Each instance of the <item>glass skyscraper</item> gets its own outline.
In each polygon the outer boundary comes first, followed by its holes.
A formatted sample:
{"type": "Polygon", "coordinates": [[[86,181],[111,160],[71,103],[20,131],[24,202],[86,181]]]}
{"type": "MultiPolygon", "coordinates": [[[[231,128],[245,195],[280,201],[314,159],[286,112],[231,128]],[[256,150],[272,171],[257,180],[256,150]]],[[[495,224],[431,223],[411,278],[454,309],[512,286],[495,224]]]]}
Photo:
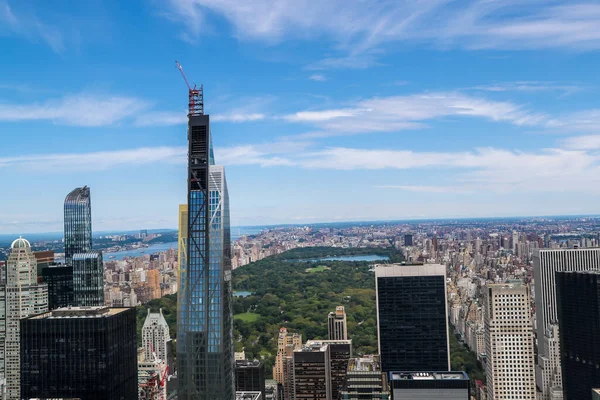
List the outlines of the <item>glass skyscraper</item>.
{"type": "Polygon", "coordinates": [[[103,262],[102,253],[98,251],[91,251],[86,253],[76,253],[72,255],[73,275],[73,291],[74,305],[78,307],[91,306],[104,306],[104,285],[103,262]]]}
{"type": "Polygon", "coordinates": [[[232,315],[231,262],[229,203],[224,167],[215,165],[210,135],[209,116],[201,114],[190,114],[188,130],[189,145],[188,160],[188,198],[187,245],[185,261],[180,264],[180,288],[178,294],[178,318],[177,353],[179,388],[177,397],[181,400],[233,400],[235,395],[233,377],[234,371],[232,315]]]}
{"type": "Polygon", "coordinates": [[[92,250],[92,232],[90,187],[84,186],[85,187],[75,189],[67,195],[64,205],[64,229],[65,261],[67,265],[71,265],[71,261],[74,254],[79,253],[85,253],[92,250]]]}

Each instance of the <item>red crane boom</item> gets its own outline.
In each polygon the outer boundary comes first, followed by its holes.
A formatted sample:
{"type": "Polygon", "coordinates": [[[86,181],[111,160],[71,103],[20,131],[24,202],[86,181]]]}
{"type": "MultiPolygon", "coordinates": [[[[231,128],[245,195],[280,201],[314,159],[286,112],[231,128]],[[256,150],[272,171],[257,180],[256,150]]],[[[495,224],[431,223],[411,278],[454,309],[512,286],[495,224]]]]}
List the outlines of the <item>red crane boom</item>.
{"type": "Polygon", "coordinates": [[[189,95],[188,110],[188,116],[198,116],[204,114],[203,93],[203,87],[201,84],[199,89],[196,85],[192,88],[188,81],[186,76],[181,65],[178,61],[175,61],[177,69],[179,70],[188,88],[189,95]]]}

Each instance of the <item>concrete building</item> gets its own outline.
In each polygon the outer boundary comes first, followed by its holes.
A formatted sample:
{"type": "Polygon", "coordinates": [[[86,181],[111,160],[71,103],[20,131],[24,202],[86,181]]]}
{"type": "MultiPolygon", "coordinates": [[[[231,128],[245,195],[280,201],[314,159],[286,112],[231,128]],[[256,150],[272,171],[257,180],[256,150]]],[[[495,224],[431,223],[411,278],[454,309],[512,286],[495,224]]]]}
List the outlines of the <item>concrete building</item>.
{"type": "Polygon", "coordinates": [[[449,342],[447,317],[446,278],[446,266],[437,264],[415,265],[384,264],[375,266],[378,334],[378,347],[383,371],[388,372],[400,370],[408,372],[413,371],[441,371],[450,369],[449,342]]]}
{"type": "Polygon", "coordinates": [[[519,283],[491,284],[486,288],[484,297],[485,311],[486,351],[487,356],[486,371],[488,396],[489,400],[511,399],[536,400],[534,348],[534,338],[528,286],[519,283]]]}
{"type": "Polygon", "coordinates": [[[136,317],[134,308],[111,308],[101,307],[75,307],[63,308],[29,317],[21,320],[21,357],[22,361],[21,376],[21,398],[32,399],[80,398],[87,400],[113,400],[136,399],[138,395],[136,317]]]}
{"type": "Polygon", "coordinates": [[[534,249],[533,254],[535,285],[536,324],[538,349],[537,370],[537,386],[540,393],[540,400],[556,400],[550,396],[552,392],[557,394],[562,393],[562,377],[560,352],[560,335],[558,324],[556,297],[555,273],[565,271],[600,270],[600,248],[581,249],[574,248],[570,249],[534,249]]]}
{"type": "Polygon", "coordinates": [[[265,398],[265,368],[263,362],[256,360],[251,361],[249,360],[237,360],[235,364],[235,388],[236,392],[260,392],[263,399],[265,398]]]}
{"type": "Polygon", "coordinates": [[[148,313],[142,328],[142,344],[144,351],[145,360],[154,360],[154,355],[163,362],[167,363],[169,358],[169,348],[171,339],[168,325],[163,314],[162,309],[160,309],[159,313],[151,313],[149,308],[148,313]]]}
{"type": "Polygon", "coordinates": [[[345,383],[348,366],[352,351],[351,341],[328,341],[308,341],[302,349],[294,351],[293,360],[293,374],[294,400],[309,399],[338,399],[340,391],[345,383]]]}
{"type": "Polygon", "coordinates": [[[389,394],[387,387],[387,380],[384,380],[384,376],[382,372],[378,356],[367,356],[358,358],[350,358],[344,386],[340,391],[340,400],[388,400],[389,394]]]}
{"type": "Polygon", "coordinates": [[[20,320],[29,316],[48,311],[48,290],[46,284],[38,284],[37,275],[37,262],[31,250],[30,242],[20,237],[11,244],[11,251],[6,264],[6,273],[0,285],[0,375],[4,375],[7,385],[7,400],[20,399],[20,377],[21,363],[20,352],[21,348],[20,333],[20,320]]]}
{"type": "Polygon", "coordinates": [[[465,372],[451,372],[446,371],[442,372],[389,372],[389,384],[392,400],[413,400],[417,399],[438,400],[470,400],[470,381],[465,372]]]}
{"type": "Polygon", "coordinates": [[[328,316],[328,326],[329,340],[348,340],[346,314],[343,306],[337,306],[335,312],[330,312],[328,316]]]}
{"type": "Polygon", "coordinates": [[[302,348],[302,335],[295,333],[289,333],[285,327],[281,327],[278,337],[278,350],[273,368],[273,378],[278,382],[283,385],[284,400],[290,400],[292,395],[292,378],[293,352],[298,349],[302,348]]]}
{"type": "Polygon", "coordinates": [[[561,338],[562,373],[563,379],[563,392],[566,399],[588,400],[592,399],[592,389],[600,386],[600,286],[600,271],[556,272],[557,307],[561,338]]]}

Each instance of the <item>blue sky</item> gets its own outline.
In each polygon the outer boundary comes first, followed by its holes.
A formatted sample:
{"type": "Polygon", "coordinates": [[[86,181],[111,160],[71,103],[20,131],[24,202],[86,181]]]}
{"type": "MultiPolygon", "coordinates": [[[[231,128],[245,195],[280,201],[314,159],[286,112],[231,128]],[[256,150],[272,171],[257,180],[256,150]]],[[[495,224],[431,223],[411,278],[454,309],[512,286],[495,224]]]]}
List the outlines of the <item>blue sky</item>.
{"type": "Polygon", "coordinates": [[[148,0],[28,1],[0,0],[0,177],[4,186],[0,200],[0,233],[61,231],[63,198],[74,186],[91,185],[95,230],[176,227],[177,205],[185,201],[186,87],[173,62],[179,59],[190,81],[204,84],[206,109],[210,113],[217,163],[227,165],[233,225],[245,225],[355,220],[569,214],[598,214],[600,171],[600,29],[600,3],[592,1],[484,0],[479,1],[421,0],[366,1],[360,0],[148,0]]]}

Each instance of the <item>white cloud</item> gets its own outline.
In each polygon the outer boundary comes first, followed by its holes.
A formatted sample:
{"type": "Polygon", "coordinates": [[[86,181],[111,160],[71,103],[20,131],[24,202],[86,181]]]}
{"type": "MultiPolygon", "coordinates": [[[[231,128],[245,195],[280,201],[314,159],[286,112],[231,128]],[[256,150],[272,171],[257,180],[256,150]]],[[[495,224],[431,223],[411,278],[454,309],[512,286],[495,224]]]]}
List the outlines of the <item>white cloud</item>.
{"type": "Polygon", "coordinates": [[[217,122],[232,122],[236,123],[257,121],[265,119],[267,117],[261,113],[248,113],[248,114],[241,112],[234,112],[232,113],[220,114],[216,114],[211,117],[212,121],[217,122]]]}
{"type": "Polygon", "coordinates": [[[472,191],[463,189],[459,187],[441,186],[413,185],[378,185],[377,188],[392,189],[397,189],[405,191],[413,192],[432,193],[472,193],[472,191]]]}
{"type": "Polygon", "coordinates": [[[437,118],[457,116],[477,117],[499,122],[506,122],[519,126],[535,126],[544,125],[550,118],[545,115],[532,112],[519,105],[508,102],[493,101],[454,92],[443,92],[376,98],[361,101],[347,108],[340,108],[316,111],[302,111],[282,117],[290,122],[308,123],[316,126],[320,130],[301,136],[306,137],[318,137],[360,133],[383,132],[422,128],[426,126],[426,122],[437,118]]]}
{"type": "Polygon", "coordinates": [[[135,123],[136,126],[163,126],[180,125],[187,124],[188,120],[186,111],[182,111],[180,112],[149,112],[144,114],[137,117],[135,123]]]}
{"type": "Polygon", "coordinates": [[[143,110],[149,107],[148,103],[138,98],[122,96],[110,96],[86,94],[78,94],[76,95],[68,95],[60,99],[50,100],[41,103],[21,104],[0,104],[0,121],[15,122],[40,120],[51,121],[57,124],[88,127],[94,127],[112,125],[134,116],[143,110]]]}
{"type": "Polygon", "coordinates": [[[600,135],[586,135],[584,136],[580,136],[568,138],[563,141],[564,146],[570,149],[587,150],[600,150],[600,135]]]}
{"type": "Polygon", "coordinates": [[[459,2],[444,0],[401,0],[385,2],[334,0],[325,1],[315,0],[255,0],[250,3],[244,0],[168,0],[164,9],[171,20],[184,22],[186,38],[198,38],[203,28],[210,25],[207,16],[211,13],[224,17],[233,27],[235,36],[243,40],[257,40],[269,43],[277,43],[289,38],[312,39],[330,38],[344,54],[340,56],[330,56],[312,66],[316,69],[338,67],[362,67],[373,65],[375,57],[369,52],[391,42],[407,42],[447,48],[490,49],[540,49],[555,48],[569,50],[583,50],[600,49],[600,4],[585,2],[570,2],[565,0],[545,1],[540,0],[522,1],[511,0],[501,1],[470,0],[459,2]],[[360,55],[369,55],[366,59],[360,55]]]}
{"type": "Polygon", "coordinates": [[[19,36],[24,37],[32,41],[36,41],[40,39],[48,45],[57,53],[63,52],[65,48],[64,38],[60,30],[43,22],[35,14],[24,14],[16,13],[7,1],[0,0],[0,37],[4,35],[19,36]]]}
{"type": "Polygon", "coordinates": [[[327,78],[325,75],[321,74],[314,74],[308,77],[310,78],[307,79],[315,81],[322,82],[327,80],[327,78]]]}
{"type": "Polygon", "coordinates": [[[492,92],[510,92],[514,91],[519,92],[528,92],[532,93],[539,92],[560,92],[566,95],[575,93],[581,91],[582,87],[578,85],[568,84],[564,84],[553,82],[525,81],[517,81],[515,82],[502,82],[485,85],[480,85],[469,88],[470,89],[492,92]]]}

